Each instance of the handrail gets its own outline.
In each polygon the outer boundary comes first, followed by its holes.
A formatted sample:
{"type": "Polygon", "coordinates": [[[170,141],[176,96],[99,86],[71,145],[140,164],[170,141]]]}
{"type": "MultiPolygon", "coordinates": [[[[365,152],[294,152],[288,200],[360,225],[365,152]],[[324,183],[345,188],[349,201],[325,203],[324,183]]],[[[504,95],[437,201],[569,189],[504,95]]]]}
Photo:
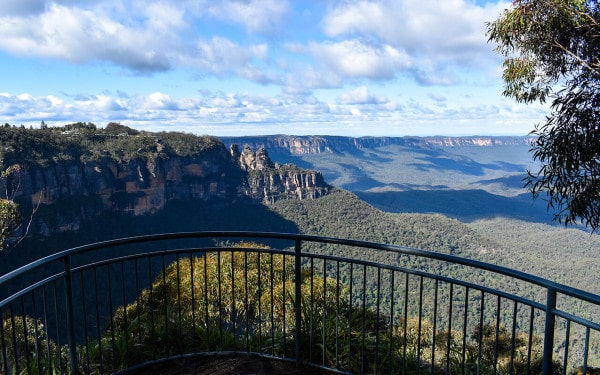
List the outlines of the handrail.
{"type": "Polygon", "coordinates": [[[68,255],[78,254],[99,249],[137,243],[179,239],[225,237],[258,238],[292,240],[308,241],[390,251],[407,255],[429,258],[472,267],[519,279],[546,288],[551,288],[560,293],[584,300],[591,303],[600,304],[600,295],[595,294],[531,274],[506,267],[472,259],[436,252],[397,245],[391,245],[359,240],[345,239],[302,234],[267,232],[239,231],[199,231],[197,232],[179,232],[145,235],[110,240],[79,246],[49,255],[0,276],[0,285],[8,280],[31,270],[39,266],[62,258],[68,255]]]}
{"type": "MultiPolygon", "coordinates": [[[[294,339],[294,356],[298,362],[303,357],[301,339],[302,333],[302,288],[300,284],[303,258],[338,261],[351,261],[337,257],[314,254],[303,251],[303,243],[317,243],[386,251],[393,253],[436,260],[469,267],[520,280],[544,288],[546,292],[546,302],[542,304],[502,291],[495,291],[484,286],[419,271],[411,271],[411,274],[419,276],[422,284],[423,276],[436,280],[436,300],[437,298],[437,282],[442,281],[465,287],[468,295],[468,290],[477,288],[482,293],[481,306],[484,306],[483,293],[496,294],[499,301],[501,297],[514,301],[515,305],[519,303],[531,306],[533,318],[533,309],[538,309],[545,314],[543,374],[551,374],[553,370],[554,333],[557,317],[587,327],[586,339],[590,329],[599,331],[600,325],[577,316],[557,309],[557,295],[565,295],[600,307],[600,296],[537,276],[502,266],[442,253],[395,245],[383,244],[366,241],[289,233],[238,231],[200,231],[153,234],[109,240],[71,248],[42,258],[0,276],[0,286],[45,265],[62,260],[63,269],[54,274],[25,288],[0,302],[0,308],[10,305],[10,315],[13,315],[11,301],[57,280],[64,276],[65,308],[68,332],[70,372],[78,373],[78,360],[76,346],[73,298],[74,289],[73,274],[88,269],[96,269],[104,264],[129,260],[136,260],[142,256],[149,257],[161,251],[153,251],[72,267],[72,257],[84,253],[134,244],[190,239],[231,238],[284,240],[293,242],[293,250],[289,253],[294,259],[294,339]]],[[[4,331],[0,324],[0,345],[3,351],[0,358],[0,374],[3,362],[7,367],[8,356],[6,346],[1,344],[6,340],[4,331]]],[[[355,264],[373,267],[395,271],[402,271],[399,267],[371,262],[361,262],[354,260],[355,264]]],[[[218,249],[204,246],[194,248],[174,249],[173,253],[185,252],[212,251],[218,249]]],[[[12,327],[15,338],[15,320],[13,316],[12,327]]],[[[587,351],[583,369],[587,369],[587,351]]],[[[408,271],[406,275],[406,288],[408,288],[408,271]]],[[[500,307],[498,301],[497,313],[500,317],[500,307]]],[[[377,289],[377,300],[379,305],[379,289],[377,289]]],[[[434,310],[434,331],[436,313],[434,310]]],[[[405,300],[409,300],[407,290],[405,300]]],[[[564,368],[567,362],[565,357],[564,368]]],[[[465,310],[467,302],[465,298],[465,310]]]]}

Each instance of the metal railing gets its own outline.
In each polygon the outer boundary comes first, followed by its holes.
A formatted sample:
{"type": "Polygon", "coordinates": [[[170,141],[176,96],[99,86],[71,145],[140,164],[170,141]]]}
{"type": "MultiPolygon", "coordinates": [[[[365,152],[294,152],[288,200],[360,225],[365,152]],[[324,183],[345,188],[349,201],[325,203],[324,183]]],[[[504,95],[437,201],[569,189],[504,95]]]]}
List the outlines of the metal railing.
{"type": "Polygon", "coordinates": [[[415,373],[538,374],[590,373],[600,362],[599,296],[504,267],[430,251],[360,241],[292,234],[253,232],[184,232],[118,239],[65,250],[29,264],[0,277],[0,373],[124,373],[165,359],[218,354],[252,355],[297,362],[344,373],[411,374],[415,373]]]}

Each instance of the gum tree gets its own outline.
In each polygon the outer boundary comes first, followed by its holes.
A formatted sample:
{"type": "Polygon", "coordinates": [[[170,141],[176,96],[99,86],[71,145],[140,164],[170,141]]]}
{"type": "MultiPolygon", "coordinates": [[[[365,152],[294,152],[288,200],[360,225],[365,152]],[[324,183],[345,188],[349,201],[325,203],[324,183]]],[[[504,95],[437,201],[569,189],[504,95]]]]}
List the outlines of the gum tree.
{"type": "Polygon", "coordinates": [[[539,161],[539,170],[529,170],[526,185],[535,197],[541,196],[547,199],[549,209],[554,210],[555,220],[564,224],[583,223],[596,231],[600,226],[600,13],[599,0],[516,0],[496,20],[488,25],[488,39],[497,45],[496,50],[504,56],[503,75],[505,85],[503,94],[521,103],[550,102],[550,111],[545,122],[537,125],[531,133],[537,137],[531,148],[534,159],[539,161]]]}
{"type": "Polygon", "coordinates": [[[21,216],[18,204],[14,200],[17,189],[18,190],[20,183],[20,165],[14,165],[7,168],[0,173],[0,186],[4,187],[4,192],[0,193],[0,250],[7,248],[7,241],[11,236],[15,230],[19,228],[21,224],[21,216]]]}

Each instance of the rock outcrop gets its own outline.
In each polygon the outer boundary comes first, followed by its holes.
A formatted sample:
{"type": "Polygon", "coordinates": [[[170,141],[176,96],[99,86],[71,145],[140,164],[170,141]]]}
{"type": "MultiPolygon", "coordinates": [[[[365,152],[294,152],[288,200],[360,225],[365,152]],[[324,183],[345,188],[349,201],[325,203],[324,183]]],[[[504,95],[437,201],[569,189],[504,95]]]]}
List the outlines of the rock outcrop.
{"type": "Polygon", "coordinates": [[[243,194],[266,204],[271,204],[281,199],[316,199],[328,193],[331,188],[325,181],[321,173],[316,171],[304,170],[290,164],[281,165],[277,163],[273,163],[266,150],[263,146],[254,153],[251,147],[246,145],[243,151],[239,152],[239,147],[235,144],[230,147],[230,152],[234,160],[238,160],[240,168],[248,173],[247,178],[247,183],[243,185],[243,194]]]}
{"type": "Polygon", "coordinates": [[[357,138],[338,136],[306,136],[273,135],[256,137],[222,138],[227,145],[233,143],[247,145],[251,148],[258,149],[263,148],[267,149],[273,154],[301,155],[306,154],[341,153],[356,149],[366,149],[392,145],[397,145],[409,147],[425,147],[429,146],[442,147],[464,147],[468,146],[481,147],[490,147],[504,145],[530,145],[534,138],[528,136],[502,137],[481,136],[463,137],[364,137],[357,138]]]}
{"type": "Polygon", "coordinates": [[[231,146],[229,153],[222,142],[216,147],[197,155],[177,157],[134,158],[127,161],[118,161],[108,156],[93,161],[61,160],[42,166],[31,165],[15,169],[9,178],[0,180],[0,191],[11,191],[15,201],[20,204],[25,218],[32,210],[37,210],[28,233],[48,235],[54,232],[77,230],[82,222],[106,211],[123,212],[138,215],[152,214],[162,209],[171,200],[220,200],[226,203],[249,197],[257,202],[272,203],[280,199],[314,199],[326,194],[330,189],[319,172],[303,170],[291,165],[282,166],[272,162],[266,150],[262,148],[255,152],[248,146],[240,153],[237,146],[231,146]]]}

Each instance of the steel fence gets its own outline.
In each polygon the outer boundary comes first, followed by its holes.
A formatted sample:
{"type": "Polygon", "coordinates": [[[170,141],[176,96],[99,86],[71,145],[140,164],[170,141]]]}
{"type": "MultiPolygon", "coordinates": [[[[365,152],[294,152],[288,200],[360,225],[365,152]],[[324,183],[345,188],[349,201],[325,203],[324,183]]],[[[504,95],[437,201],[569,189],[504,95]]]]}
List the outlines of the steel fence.
{"type": "Polygon", "coordinates": [[[151,235],[107,241],[62,251],[0,276],[0,374],[40,373],[125,373],[172,358],[226,354],[259,356],[327,369],[337,373],[384,374],[592,374],[600,364],[600,296],[507,268],[442,253],[361,241],[294,234],[255,232],[190,232],[151,235]]]}

